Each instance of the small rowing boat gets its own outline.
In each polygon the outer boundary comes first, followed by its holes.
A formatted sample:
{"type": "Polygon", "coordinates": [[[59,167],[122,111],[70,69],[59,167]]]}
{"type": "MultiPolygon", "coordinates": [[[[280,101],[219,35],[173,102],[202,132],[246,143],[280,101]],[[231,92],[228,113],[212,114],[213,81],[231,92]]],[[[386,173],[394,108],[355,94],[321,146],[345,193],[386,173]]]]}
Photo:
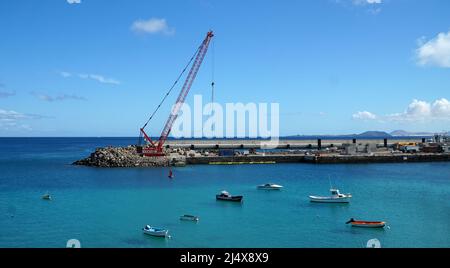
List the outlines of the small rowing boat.
{"type": "Polygon", "coordinates": [[[354,220],[352,217],[350,220],[345,223],[348,224],[350,223],[352,227],[356,227],[373,228],[381,228],[385,227],[386,223],[387,222],[381,221],[372,221],[354,220]]]}
{"type": "Polygon", "coordinates": [[[151,227],[150,225],[146,225],[142,230],[143,230],[143,233],[149,235],[159,237],[166,237],[168,234],[168,230],[163,228],[151,227]]]}
{"type": "Polygon", "coordinates": [[[189,221],[199,221],[199,217],[191,215],[182,215],[181,217],[180,215],[180,220],[189,221]]]}

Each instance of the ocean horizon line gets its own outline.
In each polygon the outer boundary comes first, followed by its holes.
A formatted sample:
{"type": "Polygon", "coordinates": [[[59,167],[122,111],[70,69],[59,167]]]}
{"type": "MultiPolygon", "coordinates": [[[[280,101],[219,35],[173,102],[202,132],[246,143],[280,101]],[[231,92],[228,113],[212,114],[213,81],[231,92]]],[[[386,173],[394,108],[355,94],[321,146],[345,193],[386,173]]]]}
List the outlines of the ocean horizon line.
{"type": "MultiPolygon", "coordinates": [[[[166,140],[269,140],[278,138],[279,140],[294,139],[354,139],[352,138],[359,139],[413,139],[428,138],[433,137],[432,135],[423,135],[401,136],[362,136],[358,134],[349,134],[345,135],[298,135],[290,136],[268,137],[269,138],[261,137],[215,137],[211,138],[207,137],[198,137],[178,138],[170,137],[166,140]]],[[[73,138],[82,139],[100,139],[104,138],[111,139],[139,139],[139,137],[133,136],[0,136],[0,139],[69,139],[73,138]]],[[[150,138],[157,141],[160,137],[152,137],[150,138]]]]}

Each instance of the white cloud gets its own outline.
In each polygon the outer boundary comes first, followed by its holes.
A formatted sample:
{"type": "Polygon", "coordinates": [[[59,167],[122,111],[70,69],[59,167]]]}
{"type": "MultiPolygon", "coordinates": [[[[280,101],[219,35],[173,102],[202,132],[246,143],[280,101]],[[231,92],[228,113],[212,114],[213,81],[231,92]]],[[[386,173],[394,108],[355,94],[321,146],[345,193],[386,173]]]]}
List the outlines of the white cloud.
{"type": "Polygon", "coordinates": [[[416,117],[429,116],[431,113],[431,108],[430,104],[425,101],[422,101],[414,99],[408,106],[408,107],[405,113],[406,114],[409,116],[416,117]]]}
{"type": "Polygon", "coordinates": [[[366,111],[360,111],[352,115],[353,119],[366,120],[373,120],[377,118],[378,117],[374,114],[370,112],[366,111]]]}
{"type": "Polygon", "coordinates": [[[34,92],[30,93],[39,99],[48,102],[60,101],[69,100],[86,100],[86,98],[80,96],[67,94],[57,95],[59,96],[53,96],[55,97],[46,94],[42,94],[34,92]]]}
{"type": "Polygon", "coordinates": [[[60,75],[65,78],[70,77],[73,75],[71,73],[62,71],[61,73],[60,71],[60,75]]]}
{"type": "Polygon", "coordinates": [[[151,18],[147,20],[138,20],[133,23],[131,27],[131,28],[134,32],[141,33],[148,33],[153,34],[162,33],[166,35],[171,35],[175,33],[175,29],[168,26],[166,19],[152,18],[151,18]]]}
{"type": "MultiPolygon", "coordinates": [[[[113,78],[108,78],[98,74],[74,74],[77,76],[82,79],[89,79],[94,80],[98,82],[106,84],[110,84],[119,85],[120,83],[121,82],[113,78]]],[[[69,72],[63,71],[58,73],[62,76],[62,77],[67,78],[74,76],[75,75],[69,72]]]]}
{"type": "Polygon", "coordinates": [[[81,0],[67,0],[67,3],[72,4],[81,4],[81,0]]]}
{"type": "Polygon", "coordinates": [[[386,119],[392,121],[426,121],[426,120],[431,118],[431,107],[430,103],[424,101],[414,100],[408,105],[408,106],[406,110],[404,112],[400,113],[396,113],[385,116],[386,119]]]}
{"type": "Polygon", "coordinates": [[[355,5],[367,5],[382,4],[382,0],[354,0],[351,2],[355,5]]]}
{"type": "Polygon", "coordinates": [[[377,15],[382,12],[382,8],[386,3],[386,1],[382,0],[334,0],[335,3],[338,4],[342,5],[344,7],[350,8],[350,10],[356,9],[357,10],[364,10],[368,13],[372,15],[377,15]]]}
{"type": "Polygon", "coordinates": [[[450,103],[447,99],[443,98],[440,99],[435,101],[431,106],[431,108],[432,116],[438,118],[442,118],[440,117],[446,118],[446,117],[450,118],[450,103]]]}
{"type": "Polygon", "coordinates": [[[45,118],[45,116],[38,115],[34,114],[26,114],[18,112],[12,110],[8,110],[0,109],[0,122],[15,122],[20,120],[33,119],[38,119],[45,118]]]}
{"type": "Polygon", "coordinates": [[[15,111],[9,110],[0,109],[0,121],[3,122],[11,122],[16,121],[22,119],[26,119],[27,117],[26,115],[15,111]]]}
{"type": "Polygon", "coordinates": [[[382,122],[389,121],[414,122],[426,122],[440,120],[450,120],[450,101],[444,98],[441,98],[433,102],[429,102],[421,100],[414,99],[407,107],[404,112],[396,113],[383,116],[377,116],[372,113],[367,111],[355,113],[353,116],[354,119],[369,120],[373,120],[377,119],[382,122]]]}
{"type": "Polygon", "coordinates": [[[424,66],[428,65],[441,67],[450,68],[450,31],[446,33],[439,33],[438,36],[426,42],[423,37],[419,39],[419,48],[416,49],[416,55],[418,64],[424,66]]]}
{"type": "Polygon", "coordinates": [[[83,79],[89,79],[94,80],[98,82],[106,84],[110,84],[119,85],[120,83],[121,82],[117,80],[112,78],[107,78],[101,75],[95,74],[79,74],[78,76],[83,79]]]}
{"type": "Polygon", "coordinates": [[[46,118],[43,116],[30,114],[26,114],[18,112],[12,110],[8,110],[0,109],[0,130],[8,131],[11,130],[25,130],[29,131],[32,130],[30,126],[26,124],[22,124],[24,120],[37,119],[46,118]]]}

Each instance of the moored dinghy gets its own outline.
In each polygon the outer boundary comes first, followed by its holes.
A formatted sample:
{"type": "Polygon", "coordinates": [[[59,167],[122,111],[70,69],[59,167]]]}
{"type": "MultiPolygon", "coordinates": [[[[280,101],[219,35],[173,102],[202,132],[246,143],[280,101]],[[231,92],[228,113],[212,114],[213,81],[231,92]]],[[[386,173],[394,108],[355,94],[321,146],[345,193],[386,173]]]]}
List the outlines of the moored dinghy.
{"type": "Polygon", "coordinates": [[[180,220],[189,221],[199,221],[199,217],[191,215],[189,215],[185,214],[185,215],[180,216],[180,220]]]}
{"type": "Polygon", "coordinates": [[[331,195],[332,196],[309,196],[311,202],[331,203],[349,203],[352,196],[351,194],[341,194],[338,189],[330,189],[331,195]]]}
{"type": "Polygon", "coordinates": [[[164,237],[168,236],[168,230],[163,228],[152,227],[149,225],[147,225],[142,229],[144,233],[145,234],[158,237],[164,237]]]}
{"type": "Polygon", "coordinates": [[[262,184],[257,186],[257,189],[270,190],[279,190],[284,187],[283,186],[271,183],[265,183],[267,184],[262,184]]]}
{"type": "Polygon", "coordinates": [[[237,202],[241,202],[243,197],[244,196],[233,196],[229,193],[226,191],[222,191],[221,193],[216,195],[216,200],[228,201],[237,202]]]}
{"type": "Polygon", "coordinates": [[[387,222],[381,221],[372,221],[354,220],[352,217],[350,220],[345,223],[348,224],[350,223],[352,227],[356,227],[373,228],[381,228],[385,227],[386,223],[387,222]]]}

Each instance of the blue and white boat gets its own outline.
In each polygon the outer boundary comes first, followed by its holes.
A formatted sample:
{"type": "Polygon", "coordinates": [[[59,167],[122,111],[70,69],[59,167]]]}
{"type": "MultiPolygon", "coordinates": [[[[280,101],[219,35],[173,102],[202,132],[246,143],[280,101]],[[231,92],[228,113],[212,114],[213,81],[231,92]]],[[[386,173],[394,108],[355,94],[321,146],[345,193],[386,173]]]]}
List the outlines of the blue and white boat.
{"type": "Polygon", "coordinates": [[[146,225],[142,230],[143,230],[144,234],[150,235],[158,237],[164,237],[168,236],[168,231],[167,229],[155,227],[151,227],[150,225],[146,225]]]}

